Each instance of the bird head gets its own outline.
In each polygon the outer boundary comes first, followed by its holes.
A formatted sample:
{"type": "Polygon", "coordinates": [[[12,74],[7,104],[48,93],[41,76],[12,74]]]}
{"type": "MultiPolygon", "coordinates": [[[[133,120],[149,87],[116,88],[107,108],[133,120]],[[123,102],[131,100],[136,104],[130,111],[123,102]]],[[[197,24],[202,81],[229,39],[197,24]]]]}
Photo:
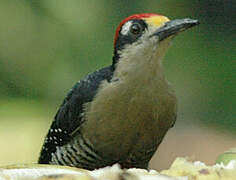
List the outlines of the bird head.
{"type": "Polygon", "coordinates": [[[144,14],[135,14],[124,19],[119,25],[116,30],[114,41],[114,48],[113,65],[120,64],[120,61],[129,61],[128,64],[134,64],[141,63],[138,61],[147,61],[151,62],[154,61],[159,62],[162,58],[168,48],[169,43],[174,36],[179,33],[200,23],[196,20],[193,20],[188,18],[184,19],[169,20],[167,17],[158,14],[146,13],[144,14]]]}

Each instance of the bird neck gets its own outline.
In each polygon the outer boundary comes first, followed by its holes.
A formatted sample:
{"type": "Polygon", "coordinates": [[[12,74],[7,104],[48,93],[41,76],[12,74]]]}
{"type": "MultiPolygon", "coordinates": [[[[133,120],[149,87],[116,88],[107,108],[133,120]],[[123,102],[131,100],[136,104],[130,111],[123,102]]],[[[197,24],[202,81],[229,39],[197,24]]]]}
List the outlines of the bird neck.
{"type": "Polygon", "coordinates": [[[155,84],[166,83],[166,82],[162,65],[161,58],[155,56],[154,58],[153,56],[147,57],[141,57],[141,56],[135,59],[136,63],[130,63],[126,58],[126,57],[121,58],[119,62],[116,66],[114,72],[113,79],[118,79],[125,82],[125,81],[129,83],[130,84],[138,83],[141,85],[142,83],[146,84],[155,83],[155,84]]]}
{"type": "Polygon", "coordinates": [[[169,47],[170,42],[172,38],[167,38],[167,39],[158,43],[155,41],[147,41],[142,44],[143,45],[138,45],[136,44],[128,46],[122,50],[118,51],[115,51],[113,58],[114,75],[113,76],[114,78],[119,79],[135,81],[139,82],[148,80],[153,82],[154,79],[154,81],[165,82],[165,79],[162,64],[162,60],[167,51],[169,47]]]}

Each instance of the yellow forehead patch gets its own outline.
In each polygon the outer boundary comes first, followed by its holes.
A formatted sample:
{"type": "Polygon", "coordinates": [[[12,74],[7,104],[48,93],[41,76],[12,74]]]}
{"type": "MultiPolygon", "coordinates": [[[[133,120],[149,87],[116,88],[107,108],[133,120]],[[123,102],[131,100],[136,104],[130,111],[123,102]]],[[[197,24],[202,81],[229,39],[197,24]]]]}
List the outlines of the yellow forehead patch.
{"type": "Polygon", "coordinates": [[[146,21],[146,23],[152,26],[159,27],[163,26],[166,22],[170,21],[171,20],[164,16],[152,16],[148,18],[144,18],[146,21]]]}

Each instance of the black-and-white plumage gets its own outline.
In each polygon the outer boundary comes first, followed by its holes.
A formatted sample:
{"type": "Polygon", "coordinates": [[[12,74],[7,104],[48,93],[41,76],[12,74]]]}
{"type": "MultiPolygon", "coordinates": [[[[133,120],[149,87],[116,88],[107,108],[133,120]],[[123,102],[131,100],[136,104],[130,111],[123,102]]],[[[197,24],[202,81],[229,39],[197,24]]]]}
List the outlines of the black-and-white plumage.
{"type": "Polygon", "coordinates": [[[169,128],[174,125],[176,118],[176,98],[173,90],[165,78],[161,64],[162,59],[174,34],[199,23],[195,20],[187,19],[169,21],[169,19],[163,16],[155,14],[137,14],[124,19],[116,30],[113,61],[112,65],[90,74],[76,84],[68,94],[59,109],[45,139],[38,162],[44,164],[56,164],[72,166],[89,169],[94,169],[118,163],[124,168],[147,168],[150,160],[169,128]]]}
{"type": "Polygon", "coordinates": [[[56,151],[56,147],[60,147],[66,144],[71,140],[73,136],[73,132],[83,123],[84,115],[84,105],[87,103],[92,101],[101,82],[104,81],[110,82],[111,80],[114,68],[112,66],[108,66],[88,75],[83,79],[76,83],[72,89],[70,90],[59,109],[57,113],[45,139],[45,141],[41,151],[41,154],[39,159],[39,163],[49,163],[53,155],[56,151]]]}

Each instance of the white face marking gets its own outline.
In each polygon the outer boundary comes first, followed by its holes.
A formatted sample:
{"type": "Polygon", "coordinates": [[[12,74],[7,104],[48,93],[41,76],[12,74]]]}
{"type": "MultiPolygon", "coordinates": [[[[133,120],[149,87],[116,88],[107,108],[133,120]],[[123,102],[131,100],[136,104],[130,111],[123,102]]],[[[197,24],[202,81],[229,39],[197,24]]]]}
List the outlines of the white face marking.
{"type": "Polygon", "coordinates": [[[132,24],[132,22],[130,21],[126,22],[122,27],[121,34],[123,35],[127,35],[128,31],[129,33],[130,27],[132,24]]]}

